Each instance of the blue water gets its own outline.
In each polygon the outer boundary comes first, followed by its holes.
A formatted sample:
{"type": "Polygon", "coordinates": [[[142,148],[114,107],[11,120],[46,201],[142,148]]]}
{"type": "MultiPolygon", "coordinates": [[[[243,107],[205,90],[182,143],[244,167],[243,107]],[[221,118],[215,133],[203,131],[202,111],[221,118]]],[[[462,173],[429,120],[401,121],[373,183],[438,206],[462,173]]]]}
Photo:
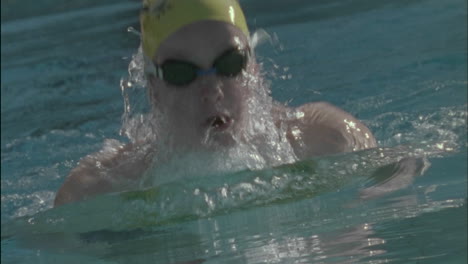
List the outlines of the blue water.
{"type": "Polygon", "coordinates": [[[127,27],[138,28],[139,1],[85,1],[61,3],[43,0],[27,5],[19,1],[1,1],[1,177],[2,263],[467,263],[467,233],[467,3],[463,0],[399,0],[391,1],[345,0],[340,1],[268,0],[242,1],[251,30],[263,29],[271,35],[271,41],[257,47],[257,55],[264,66],[275,99],[293,106],[312,101],[328,101],[354,114],[369,126],[384,149],[315,159],[308,163],[315,164],[298,172],[293,167],[228,175],[161,186],[150,201],[128,199],[132,196],[108,195],[87,203],[51,210],[55,193],[69,172],[83,156],[101,149],[103,140],[111,138],[126,141],[119,133],[124,106],[119,81],[128,77],[127,68],[139,45],[138,36],[128,32],[127,27]],[[426,156],[430,167],[405,188],[370,199],[359,198],[364,189],[378,186],[367,177],[387,160],[378,158],[381,153],[394,160],[417,153],[426,156]]]}

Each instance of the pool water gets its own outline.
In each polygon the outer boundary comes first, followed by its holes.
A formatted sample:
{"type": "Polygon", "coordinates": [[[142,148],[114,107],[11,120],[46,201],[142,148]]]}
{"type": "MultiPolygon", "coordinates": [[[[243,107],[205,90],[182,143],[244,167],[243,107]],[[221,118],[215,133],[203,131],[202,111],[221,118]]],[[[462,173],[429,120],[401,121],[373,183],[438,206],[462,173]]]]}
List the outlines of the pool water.
{"type": "Polygon", "coordinates": [[[139,47],[139,37],[128,31],[129,26],[138,30],[139,1],[85,1],[61,3],[44,0],[30,4],[6,0],[1,3],[1,176],[2,263],[467,263],[467,253],[467,3],[463,0],[399,0],[391,1],[345,0],[340,1],[276,0],[241,1],[252,32],[263,29],[272,37],[255,51],[264,65],[274,98],[291,106],[311,101],[328,101],[348,111],[366,123],[374,133],[382,149],[319,158],[282,167],[222,174],[165,184],[149,191],[104,195],[93,200],[52,210],[55,193],[69,172],[83,156],[101,149],[106,139],[128,140],[119,134],[124,107],[120,81],[128,77],[128,66],[139,47]],[[372,174],[381,167],[409,156],[424,157],[424,173],[391,192],[383,193],[393,178],[381,181],[372,174]]]}

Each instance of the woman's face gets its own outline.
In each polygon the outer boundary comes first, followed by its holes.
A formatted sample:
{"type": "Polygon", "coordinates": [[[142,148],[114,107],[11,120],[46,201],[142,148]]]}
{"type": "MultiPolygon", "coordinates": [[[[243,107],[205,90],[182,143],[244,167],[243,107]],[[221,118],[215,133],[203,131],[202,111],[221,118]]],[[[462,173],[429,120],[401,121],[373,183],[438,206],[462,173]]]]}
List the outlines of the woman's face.
{"type": "MultiPolygon", "coordinates": [[[[187,85],[179,86],[171,84],[155,76],[150,75],[150,95],[153,106],[167,118],[168,132],[175,144],[183,148],[196,149],[202,146],[218,145],[225,146],[233,145],[243,129],[247,112],[247,101],[250,95],[248,87],[250,76],[254,76],[256,69],[253,57],[248,56],[246,67],[236,76],[230,77],[213,74],[201,75],[187,85]]],[[[204,71],[213,67],[213,63],[217,58],[228,50],[235,48],[242,50],[249,54],[248,40],[241,30],[227,23],[214,21],[200,21],[181,28],[162,43],[153,59],[153,63],[161,65],[168,60],[178,60],[192,63],[204,71]]]]}

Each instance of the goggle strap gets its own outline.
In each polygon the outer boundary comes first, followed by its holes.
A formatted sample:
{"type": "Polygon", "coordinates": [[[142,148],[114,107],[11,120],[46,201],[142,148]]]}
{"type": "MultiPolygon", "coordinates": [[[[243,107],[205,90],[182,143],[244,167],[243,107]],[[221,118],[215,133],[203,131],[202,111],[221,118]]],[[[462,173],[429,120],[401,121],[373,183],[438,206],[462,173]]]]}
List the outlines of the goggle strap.
{"type": "Polygon", "coordinates": [[[154,64],[150,58],[145,55],[143,55],[144,63],[144,72],[149,75],[156,75],[156,74],[158,70],[157,69],[158,67],[154,65],[154,64]]]}
{"type": "Polygon", "coordinates": [[[150,75],[154,75],[158,78],[162,80],[163,80],[163,69],[160,67],[154,64],[150,58],[145,55],[143,55],[144,63],[144,69],[145,73],[150,75]]]}
{"type": "Polygon", "coordinates": [[[159,67],[155,67],[155,73],[156,77],[160,79],[160,80],[164,80],[163,75],[163,69],[159,67]]]}

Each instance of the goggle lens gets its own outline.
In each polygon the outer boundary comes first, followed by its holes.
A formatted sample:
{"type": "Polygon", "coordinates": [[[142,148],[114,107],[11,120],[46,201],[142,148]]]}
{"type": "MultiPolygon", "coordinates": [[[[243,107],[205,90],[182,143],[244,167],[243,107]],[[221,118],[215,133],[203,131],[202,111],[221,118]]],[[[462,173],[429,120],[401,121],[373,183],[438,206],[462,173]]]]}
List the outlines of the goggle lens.
{"type": "Polygon", "coordinates": [[[163,73],[163,79],[167,82],[174,85],[180,86],[188,84],[194,80],[197,76],[196,71],[197,71],[197,67],[188,63],[176,61],[168,61],[163,64],[161,68],[163,73]]]}
{"type": "Polygon", "coordinates": [[[217,73],[221,75],[229,77],[233,77],[237,75],[245,68],[246,62],[246,56],[244,52],[237,50],[232,50],[225,53],[216,60],[213,66],[217,69],[217,73]]]}
{"type": "Polygon", "coordinates": [[[176,60],[166,60],[160,67],[156,67],[159,72],[158,76],[168,83],[177,86],[182,86],[187,85],[194,81],[197,77],[197,76],[211,73],[215,73],[222,76],[231,77],[235,77],[245,68],[247,61],[247,55],[245,51],[237,49],[232,49],[227,51],[217,58],[213,64],[213,68],[205,71],[202,70],[194,64],[188,62],[176,60]]]}

